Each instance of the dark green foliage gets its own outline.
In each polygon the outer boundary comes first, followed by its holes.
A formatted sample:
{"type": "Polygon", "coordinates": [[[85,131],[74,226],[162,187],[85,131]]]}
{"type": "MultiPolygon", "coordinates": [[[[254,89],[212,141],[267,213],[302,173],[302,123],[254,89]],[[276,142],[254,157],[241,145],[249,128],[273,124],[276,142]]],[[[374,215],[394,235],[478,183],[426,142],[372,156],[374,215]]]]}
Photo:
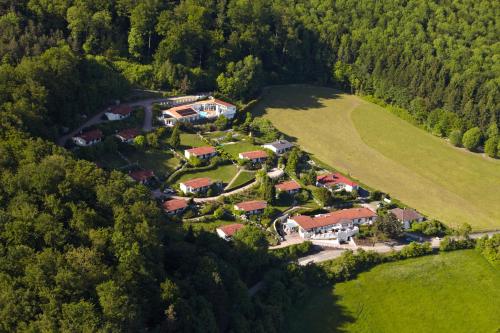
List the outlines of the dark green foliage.
{"type": "Polygon", "coordinates": [[[474,239],[467,238],[459,239],[454,238],[447,236],[441,240],[440,249],[442,251],[450,251],[462,249],[469,249],[474,248],[476,243],[474,239]]]}
{"type": "Polygon", "coordinates": [[[462,134],[460,130],[453,130],[450,134],[449,139],[451,144],[457,147],[460,147],[462,144],[462,134]]]}
{"type": "Polygon", "coordinates": [[[480,251],[485,258],[494,264],[500,264],[500,234],[496,234],[490,237],[486,236],[477,240],[476,249],[480,251]]]}
{"type": "Polygon", "coordinates": [[[379,216],[374,224],[375,229],[387,237],[392,238],[396,238],[401,237],[403,233],[402,223],[397,220],[396,216],[393,213],[389,212],[379,216]]]}
{"type": "Polygon", "coordinates": [[[463,146],[469,150],[473,151],[474,150],[478,147],[481,141],[482,134],[480,128],[476,127],[474,127],[465,132],[462,139],[463,146]]]}
{"type": "Polygon", "coordinates": [[[412,223],[411,227],[411,231],[421,233],[427,236],[437,236],[441,237],[450,232],[450,231],[442,222],[435,220],[430,220],[432,221],[427,221],[415,223],[412,223]]]}
{"type": "Polygon", "coordinates": [[[179,125],[175,125],[169,139],[169,143],[171,147],[175,149],[179,147],[181,142],[180,139],[180,132],[179,125]]]}

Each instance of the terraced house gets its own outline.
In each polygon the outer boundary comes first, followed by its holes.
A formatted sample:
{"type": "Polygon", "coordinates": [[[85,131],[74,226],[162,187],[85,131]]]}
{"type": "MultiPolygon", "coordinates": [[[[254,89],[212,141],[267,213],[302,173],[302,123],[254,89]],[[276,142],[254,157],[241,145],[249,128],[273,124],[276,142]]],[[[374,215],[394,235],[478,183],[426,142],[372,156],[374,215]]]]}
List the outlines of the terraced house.
{"type": "Polygon", "coordinates": [[[330,213],[312,216],[301,215],[293,216],[288,219],[286,224],[288,228],[298,231],[300,236],[305,239],[322,240],[331,239],[341,241],[347,241],[352,236],[359,232],[358,225],[368,224],[372,224],[375,220],[377,216],[374,212],[367,208],[352,208],[335,211],[330,213]]]}

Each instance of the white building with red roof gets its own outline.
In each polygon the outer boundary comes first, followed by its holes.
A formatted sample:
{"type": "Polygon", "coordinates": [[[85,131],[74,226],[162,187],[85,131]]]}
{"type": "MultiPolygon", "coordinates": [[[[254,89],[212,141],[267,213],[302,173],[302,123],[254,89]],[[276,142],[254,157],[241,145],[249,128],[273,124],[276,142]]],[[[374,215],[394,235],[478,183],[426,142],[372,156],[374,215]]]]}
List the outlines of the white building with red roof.
{"type": "Polygon", "coordinates": [[[206,178],[196,178],[181,182],[180,185],[180,189],[183,193],[188,194],[190,193],[195,194],[207,192],[214,182],[209,178],[205,177],[206,178]]]}
{"type": "Polygon", "coordinates": [[[103,135],[102,131],[98,129],[93,129],[95,130],[86,131],[74,136],[72,139],[73,141],[76,145],[86,147],[84,146],[89,146],[93,145],[102,141],[103,135]]]}
{"type": "Polygon", "coordinates": [[[125,105],[119,105],[117,106],[108,108],[106,112],[105,113],[106,117],[111,121],[120,120],[129,117],[133,111],[131,106],[125,105]]]}
{"type": "Polygon", "coordinates": [[[228,241],[231,240],[235,233],[244,228],[244,225],[239,223],[234,223],[236,224],[225,225],[227,226],[222,226],[216,229],[216,231],[219,237],[223,239],[228,241]]]}
{"type": "Polygon", "coordinates": [[[268,155],[265,151],[261,150],[257,150],[255,151],[243,152],[238,154],[239,159],[252,161],[250,162],[254,163],[261,163],[265,161],[267,159],[268,155]]]}
{"type": "Polygon", "coordinates": [[[162,205],[163,209],[167,214],[172,215],[179,214],[181,213],[187,208],[188,204],[187,200],[183,199],[173,199],[165,201],[164,201],[162,205]]]}
{"type": "Polygon", "coordinates": [[[300,191],[301,187],[301,186],[297,181],[293,180],[288,180],[290,181],[285,181],[275,185],[275,188],[277,192],[285,192],[291,195],[292,195],[300,191]]]}
{"type": "Polygon", "coordinates": [[[267,202],[262,200],[254,200],[250,201],[246,201],[235,204],[234,207],[235,210],[243,212],[246,215],[253,215],[262,214],[267,206],[267,202]]]}
{"type": "Polygon", "coordinates": [[[183,106],[178,106],[162,111],[163,118],[162,119],[165,125],[165,126],[172,127],[178,122],[194,123],[200,119],[199,113],[193,109],[192,105],[181,105],[183,106]]]}
{"type": "Polygon", "coordinates": [[[121,142],[128,143],[132,143],[135,138],[141,134],[141,133],[138,129],[132,128],[128,129],[126,129],[122,130],[115,135],[121,142]]]}
{"type": "Polygon", "coordinates": [[[325,214],[313,216],[299,215],[288,218],[287,225],[292,227],[294,226],[298,228],[299,234],[303,239],[337,239],[340,241],[345,241],[359,231],[358,226],[365,224],[372,224],[377,217],[376,213],[367,208],[353,208],[340,210],[325,214]]]}
{"type": "Polygon", "coordinates": [[[210,119],[221,117],[223,114],[226,118],[230,119],[234,118],[236,111],[236,106],[221,100],[211,97],[205,100],[198,101],[190,105],[200,114],[200,117],[210,119]]]}
{"type": "Polygon", "coordinates": [[[154,171],[150,170],[137,170],[129,172],[129,176],[135,181],[139,183],[144,184],[146,183],[155,177],[154,171]]]}
{"type": "Polygon", "coordinates": [[[198,147],[184,150],[184,154],[186,158],[196,157],[202,159],[208,159],[218,154],[215,148],[210,146],[205,146],[203,147],[198,147]]]}
{"type": "Polygon", "coordinates": [[[330,173],[326,174],[322,174],[317,176],[316,186],[323,187],[327,188],[333,191],[339,191],[344,190],[348,192],[352,192],[354,190],[358,190],[359,186],[357,183],[338,173],[330,173]]]}

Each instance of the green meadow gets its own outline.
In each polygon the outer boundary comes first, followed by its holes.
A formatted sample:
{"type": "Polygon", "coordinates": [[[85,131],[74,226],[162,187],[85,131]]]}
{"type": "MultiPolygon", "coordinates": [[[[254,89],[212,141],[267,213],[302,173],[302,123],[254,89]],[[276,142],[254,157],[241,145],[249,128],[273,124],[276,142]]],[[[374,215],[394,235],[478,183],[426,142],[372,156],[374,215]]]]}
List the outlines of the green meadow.
{"type": "Polygon", "coordinates": [[[303,85],[275,87],[268,89],[253,111],[255,115],[267,118],[281,131],[318,159],[371,187],[388,193],[430,217],[439,219],[451,226],[469,222],[475,230],[500,228],[500,160],[495,160],[451,146],[445,141],[399,118],[383,108],[353,95],[340,93],[333,89],[303,85]]]}
{"type": "Polygon", "coordinates": [[[379,265],[367,272],[361,274],[354,280],[336,284],[334,288],[314,290],[310,296],[289,314],[286,331],[292,333],[307,332],[314,333],[318,332],[395,333],[432,333],[436,332],[445,333],[495,332],[500,328],[500,269],[494,267],[475,250],[463,250],[379,265]]]}

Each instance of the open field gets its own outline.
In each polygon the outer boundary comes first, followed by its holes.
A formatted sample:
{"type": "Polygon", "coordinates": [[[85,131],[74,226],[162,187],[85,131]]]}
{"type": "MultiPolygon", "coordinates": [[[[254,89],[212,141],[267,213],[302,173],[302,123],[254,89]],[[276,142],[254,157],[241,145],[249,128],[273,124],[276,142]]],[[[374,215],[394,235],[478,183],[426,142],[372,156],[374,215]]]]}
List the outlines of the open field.
{"type": "Polygon", "coordinates": [[[329,289],[314,290],[310,297],[289,315],[288,332],[384,332],[388,333],[433,332],[495,332],[500,326],[500,271],[492,266],[478,253],[473,250],[453,252],[379,265],[368,272],[360,274],[355,280],[336,284],[333,291],[329,289]]]}
{"type": "Polygon", "coordinates": [[[165,150],[154,150],[142,151],[131,147],[122,153],[129,159],[130,163],[137,163],[141,168],[145,169],[149,169],[154,171],[156,175],[161,176],[169,174],[179,165],[180,161],[171,151],[165,150]]]}
{"type": "Polygon", "coordinates": [[[275,126],[315,157],[370,186],[388,193],[431,217],[439,219],[451,225],[457,225],[466,222],[472,225],[476,230],[500,228],[500,160],[494,160],[453,147],[444,141],[410,124],[378,106],[353,95],[339,94],[333,89],[300,85],[296,86],[276,87],[269,89],[254,110],[254,115],[262,115],[272,121],[275,126]]]}
{"type": "Polygon", "coordinates": [[[233,183],[232,183],[230,188],[226,189],[229,191],[240,186],[249,182],[255,179],[255,172],[251,171],[243,170],[236,178],[233,183]]]}
{"type": "Polygon", "coordinates": [[[211,170],[187,173],[183,174],[180,178],[176,180],[177,183],[194,178],[207,177],[211,178],[213,180],[218,180],[224,182],[222,183],[227,183],[235,176],[237,172],[237,168],[232,164],[225,165],[219,166],[215,169],[211,170]]]}
{"type": "Polygon", "coordinates": [[[262,150],[262,147],[253,144],[247,141],[241,141],[237,142],[233,144],[225,144],[220,147],[234,158],[234,159],[238,159],[238,157],[239,153],[244,152],[258,150],[262,150]]]}
{"type": "Polygon", "coordinates": [[[207,145],[207,143],[202,140],[201,139],[197,134],[187,133],[181,133],[180,136],[181,145],[180,150],[182,150],[182,154],[184,149],[188,149],[194,147],[208,146],[207,145]]]}

